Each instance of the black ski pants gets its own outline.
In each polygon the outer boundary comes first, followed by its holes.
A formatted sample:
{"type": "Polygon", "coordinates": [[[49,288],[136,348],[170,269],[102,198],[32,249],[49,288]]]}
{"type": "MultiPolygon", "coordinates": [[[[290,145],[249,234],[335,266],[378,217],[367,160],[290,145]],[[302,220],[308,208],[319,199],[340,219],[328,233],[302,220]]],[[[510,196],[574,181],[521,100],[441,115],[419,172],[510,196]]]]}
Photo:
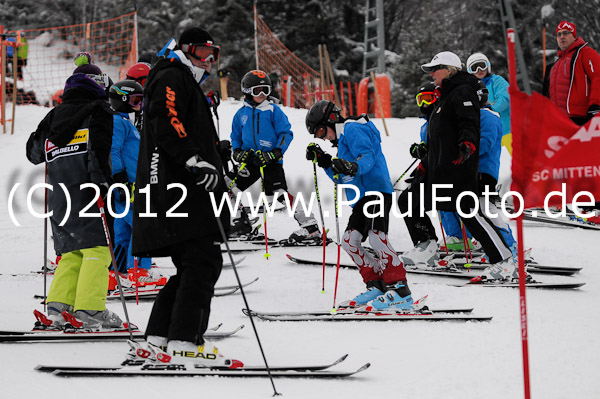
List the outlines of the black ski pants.
{"type": "Polygon", "coordinates": [[[220,275],[223,262],[219,242],[209,238],[185,241],[174,246],[171,258],[177,269],[177,274],[169,278],[168,282],[159,293],[152,309],[145,336],[153,335],[166,337],[170,340],[177,340],[193,342],[200,346],[205,342],[203,336],[208,327],[211,301],[214,293],[214,287],[220,275]]]}
{"type": "Polygon", "coordinates": [[[424,183],[424,202],[425,208],[424,212],[432,208],[430,191],[425,183],[426,179],[426,174],[419,176],[415,176],[411,182],[411,186],[402,192],[398,198],[398,205],[400,212],[404,214],[410,210],[412,216],[406,216],[403,218],[414,246],[422,242],[428,241],[432,239],[437,241],[435,229],[429,216],[423,212],[424,216],[419,216],[420,212],[420,184],[424,183]],[[410,201],[408,200],[412,197],[410,201]]]}

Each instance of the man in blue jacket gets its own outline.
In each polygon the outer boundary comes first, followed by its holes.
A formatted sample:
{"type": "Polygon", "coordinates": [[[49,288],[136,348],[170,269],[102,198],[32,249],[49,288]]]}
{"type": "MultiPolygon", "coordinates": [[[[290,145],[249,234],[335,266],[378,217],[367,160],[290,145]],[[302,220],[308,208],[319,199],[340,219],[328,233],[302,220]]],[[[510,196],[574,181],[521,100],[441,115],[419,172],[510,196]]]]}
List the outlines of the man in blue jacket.
{"type": "Polygon", "coordinates": [[[358,267],[367,289],[351,301],[350,306],[361,306],[369,303],[374,309],[408,310],[412,309],[413,301],[407,282],[405,269],[402,262],[392,247],[388,236],[389,214],[391,208],[393,188],[385,158],[382,152],[380,133],[364,114],[356,118],[343,119],[339,108],[330,101],[322,100],[312,106],[306,118],[308,132],[317,138],[331,141],[338,149],[338,158],[333,158],[313,142],[307,147],[306,158],[311,161],[315,159],[331,179],[339,183],[354,185],[359,195],[352,189],[346,189],[346,196],[349,201],[355,200],[352,213],[342,239],[341,245],[358,267]],[[373,256],[362,247],[362,242],[368,238],[377,255],[373,256]]]}
{"type": "MultiPolygon", "coordinates": [[[[238,190],[244,191],[258,180],[262,176],[265,194],[271,199],[276,191],[288,196],[289,204],[293,204],[293,197],[288,191],[283,165],[283,156],[294,137],[287,117],[279,106],[267,99],[271,92],[271,82],[269,77],[264,71],[254,70],[249,72],[242,78],[241,86],[246,98],[242,107],[234,116],[232,124],[231,140],[234,160],[240,164],[235,184],[238,190]]],[[[300,229],[292,233],[288,240],[297,243],[313,243],[321,245],[322,239],[316,219],[311,215],[305,215],[301,207],[297,207],[294,216],[299,225],[300,229]]],[[[237,231],[240,224],[247,229],[249,224],[248,217],[242,209],[240,219],[234,220],[233,230],[237,231]]],[[[285,204],[284,196],[277,196],[278,201],[285,204]]]]}

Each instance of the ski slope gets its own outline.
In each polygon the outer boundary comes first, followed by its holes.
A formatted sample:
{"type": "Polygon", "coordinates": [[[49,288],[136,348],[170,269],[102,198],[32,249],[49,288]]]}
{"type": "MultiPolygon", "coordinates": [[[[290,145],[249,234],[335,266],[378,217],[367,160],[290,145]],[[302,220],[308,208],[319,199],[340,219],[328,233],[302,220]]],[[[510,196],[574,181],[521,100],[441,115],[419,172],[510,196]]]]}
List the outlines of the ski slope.
{"type": "MultiPolygon", "coordinates": [[[[307,322],[292,323],[255,321],[270,364],[329,362],[348,352],[350,357],[338,368],[353,369],[369,361],[372,368],[348,380],[306,380],[276,379],[276,388],[288,398],[366,398],[370,397],[490,399],[523,398],[520,322],[518,289],[450,286],[455,280],[437,277],[408,275],[414,298],[428,295],[432,307],[474,307],[476,315],[493,315],[492,322],[353,322],[341,323],[307,322]]],[[[533,248],[532,256],[543,265],[583,266],[583,270],[573,277],[537,276],[541,281],[574,280],[588,283],[578,290],[528,290],[529,345],[532,398],[592,398],[600,396],[599,327],[600,269],[596,263],[598,232],[525,223],[525,246],[533,248]]],[[[4,398],[103,398],[126,395],[144,398],[162,397],[167,393],[172,397],[267,398],[273,393],[268,379],[180,378],[63,379],[33,371],[37,364],[108,364],[121,362],[129,347],[124,343],[47,343],[43,344],[0,344],[0,383],[4,398]]],[[[43,260],[43,221],[27,211],[27,188],[43,181],[44,166],[32,166],[25,157],[25,142],[49,109],[22,105],[17,110],[15,135],[0,135],[0,274],[0,330],[32,328],[34,308],[43,309],[33,295],[43,292],[43,276],[28,273],[41,267],[43,260]],[[10,217],[8,205],[9,192],[17,185],[12,206],[18,227],[10,217]]],[[[244,282],[260,276],[260,280],[245,290],[252,309],[266,311],[332,308],[335,269],[326,269],[326,294],[321,293],[322,267],[295,265],[284,254],[314,258],[321,256],[321,248],[274,248],[268,261],[260,250],[249,254],[238,270],[244,282]]],[[[238,294],[214,299],[211,326],[223,321],[225,330],[244,323],[246,327],[234,337],[217,343],[222,353],[250,364],[261,364],[262,359],[247,316],[242,315],[243,298],[238,294]]],[[[309,193],[313,186],[312,164],[304,159],[305,147],[311,140],[304,126],[305,110],[285,109],[296,135],[283,161],[290,190],[309,193]]],[[[381,119],[373,120],[382,132],[383,149],[394,181],[412,161],[407,151],[410,144],[417,140],[421,119],[415,118],[386,120],[390,136],[386,138],[381,119]]],[[[356,270],[341,269],[339,279],[337,302],[353,297],[364,289],[356,270]]],[[[325,224],[334,240],[333,183],[319,169],[319,188],[327,216],[325,224]]],[[[285,212],[268,219],[268,237],[284,239],[298,226],[285,212]]],[[[395,250],[408,250],[412,245],[403,221],[392,217],[390,235],[395,250]]],[[[221,137],[228,138],[232,117],[241,103],[225,100],[219,108],[221,137]]],[[[128,305],[132,322],[144,329],[151,309],[151,302],[128,305]]],[[[231,268],[225,268],[218,285],[232,284],[236,279],[231,268]]],[[[42,190],[32,195],[32,206],[38,213],[43,211],[42,190]]],[[[504,152],[501,182],[509,179],[510,157],[504,152]]],[[[346,205],[339,221],[343,232],[351,209],[346,205]]],[[[110,301],[106,305],[123,316],[119,301],[110,301]]],[[[335,261],[336,247],[329,245],[327,258],[335,261]]],[[[155,259],[160,266],[173,266],[168,258],[155,259]]],[[[51,239],[47,256],[55,257],[51,239]]],[[[317,141],[323,148],[331,152],[329,144],[317,141]]],[[[436,215],[433,223],[439,227],[436,215]]]]}

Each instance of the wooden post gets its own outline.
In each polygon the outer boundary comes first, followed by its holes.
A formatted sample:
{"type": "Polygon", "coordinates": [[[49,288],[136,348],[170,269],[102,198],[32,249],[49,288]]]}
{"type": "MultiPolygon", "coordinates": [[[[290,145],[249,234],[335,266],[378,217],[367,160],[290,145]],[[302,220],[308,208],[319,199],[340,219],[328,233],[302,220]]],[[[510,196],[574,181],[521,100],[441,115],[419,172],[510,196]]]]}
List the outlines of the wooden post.
{"type": "MultiPolygon", "coordinates": [[[[320,91],[323,92],[325,91],[326,83],[324,79],[323,58],[323,49],[321,44],[319,44],[318,47],[319,56],[320,64],[320,91]]],[[[321,99],[319,94],[315,100],[317,101],[321,99]]]]}
{"type": "Polygon", "coordinates": [[[17,42],[13,46],[13,81],[12,110],[11,131],[11,135],[14,134],[15,115],[15,111],[17,98],[17,83],[18,79],[17,66],[18,62],[17,57],[17,42]]]}
{"type": "Polygon", "coordinates": [[[338,96],[337,92],[335,89],[335,80],[328,52],[326,45],[326,44],[323,45],[323,49],[325,60],[325,64],[326,68],[329,73],[330,82],[329,83],[334,87],[333,92],[336,104],[340,105],[340,100],[338,96]]]}
{"type": "Polygon", "coordinates": [[[220,78],[221,99],[223,100],[227,100],[228,96],[227,87],[228,80],[228,76],[226,75],[221,77],[220,78]]]}
{"type": "Polygon", "coordinates": [[[371,71],[371,77],[373,84],[375,92],[376,100],[378,105],[386,136],[390,136],[389,135],[386,124],[383,109],[380,100],[378,90],[377,88],[375,75],[373,71],[371,71]]]}
{"type": "Polygon", "coordinates": [[[342,113],[345,118],[348,117],[348,110],[346,109],[344,96],[343,91],[343,83],[344,82],[340,81],[340,93],[341,103],[342,113]]]}

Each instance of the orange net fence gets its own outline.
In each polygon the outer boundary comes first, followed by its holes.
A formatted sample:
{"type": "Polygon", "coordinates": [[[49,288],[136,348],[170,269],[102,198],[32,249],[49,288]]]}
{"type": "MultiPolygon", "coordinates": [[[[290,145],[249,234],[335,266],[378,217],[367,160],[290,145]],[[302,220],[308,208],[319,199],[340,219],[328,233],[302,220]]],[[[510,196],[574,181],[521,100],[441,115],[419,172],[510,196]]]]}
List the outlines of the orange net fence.
{"type": "Polygon", "coordinates": [[[280,97],[285,105],[300,108],[309,108],[311,104],[315,102],[319,95],[319,88],[321,75],[296,56],[277,38],[260,17],[257,17],[258,64],[260,69],[270,74],[276,73],[282,85],[276,88],[280,89],[280,97]],[[287,95],[288,90],[291,92],[289,104],[287,95]]]}
{"type": "MultiPolygon", "coordinates": [[[[113,19],[77,25],[12,31],[6,32],[16,34],[17,46],[16,53],[21,65],[17,73],[17,89],[19,93],[17,103],[26,103],[46,105],[52,105],[52,97],[62,90],[67,79],[76,67],[74,63],[74,55],[79,52],[89,52],[92,56],[92,63],[96,64],[116,82],[124,77],[127,68],[137,61],[136,13],[134,12],[113,19]]],[[[7,56],[6,78],[8,87],[15,80],[12,68],[12,50],[7,56]]]]}

